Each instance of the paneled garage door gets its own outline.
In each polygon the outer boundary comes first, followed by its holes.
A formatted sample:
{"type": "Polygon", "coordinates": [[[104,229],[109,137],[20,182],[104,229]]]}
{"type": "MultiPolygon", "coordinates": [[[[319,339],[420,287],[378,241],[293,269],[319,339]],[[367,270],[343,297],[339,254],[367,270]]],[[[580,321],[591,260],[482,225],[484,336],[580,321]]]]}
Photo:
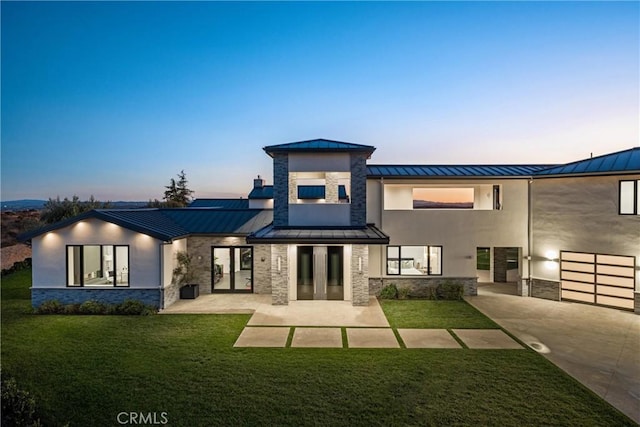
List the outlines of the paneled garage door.
{"type": "Polygon", "coordinates": [[[562,251],[560,257],[561,299],[583,302],[626,309],[634,309],[635,269],[635,257],[562,251]]]}

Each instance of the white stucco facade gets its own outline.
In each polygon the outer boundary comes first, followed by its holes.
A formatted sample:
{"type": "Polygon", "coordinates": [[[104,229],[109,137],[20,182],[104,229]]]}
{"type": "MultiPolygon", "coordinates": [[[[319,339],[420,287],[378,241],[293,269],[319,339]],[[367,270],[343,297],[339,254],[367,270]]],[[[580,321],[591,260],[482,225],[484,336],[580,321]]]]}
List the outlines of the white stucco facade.
{"type": "MultiPolygon", "coordinates": [[[[410,245],[414,246],[433,245],[442,247],[442,277],[476,277],[478,273],[476,267],[476,247],[505,247],[520,248],[520,261],[528,255],[528,204],[529,178],[514,179],[368,179],[367,184],[367,222],[375,223],[390,236],[390,245],[410,245]],[[474,188],[473,209],[413,209],[412,189],[421,187],[438,188],[474,188]],[[500,188],[500,209],[493,209],[492,193],[494,185],[500,188]]],[[[372,246],[369,250],[369,277],[386,277],[385,246],[372,246]]],[[[519,262],[520,268],[517,275],[510,274],[509,279],[517,280],[528,275],[527,262],[519,262]]]]}
{"type": "MultiPolygon", "coordinates": [[[[37,288],[65,288],[67,283],[67,245],[124,245],[129,247],[129,288],[160,288],[162,281],[171,265],[167,256],[161,258],[160,253],[166,251],[161,241],[145,234],[138,233],[108,222],[97,219],[90,218],[75,223],[67,227],[32,238],[32,261],[38,267],[33,269],[33,278],[32,287],[37,288]],[[161,268],[161,259],[165,260],[166,268],[161,268]]],[[[112,286],[98,286],[92,285],[91,288],[112,288],[112,286]]]]}

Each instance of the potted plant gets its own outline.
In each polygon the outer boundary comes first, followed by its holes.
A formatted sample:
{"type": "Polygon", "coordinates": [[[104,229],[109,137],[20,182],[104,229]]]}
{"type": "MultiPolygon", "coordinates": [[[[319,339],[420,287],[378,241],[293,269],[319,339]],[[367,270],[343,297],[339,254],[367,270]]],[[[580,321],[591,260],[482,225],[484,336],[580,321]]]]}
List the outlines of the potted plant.
{"type": "Polygon", "coordinates": [[[198,297],[199,293],[199,285],[193,283],[196,275],[195,269],[192,264],[192,257],[185,251],[179,251],[176,255],[177,266],[173,269],[174,283],[177,283],[180,288],[180,299],[194,299],[198,297]]]}

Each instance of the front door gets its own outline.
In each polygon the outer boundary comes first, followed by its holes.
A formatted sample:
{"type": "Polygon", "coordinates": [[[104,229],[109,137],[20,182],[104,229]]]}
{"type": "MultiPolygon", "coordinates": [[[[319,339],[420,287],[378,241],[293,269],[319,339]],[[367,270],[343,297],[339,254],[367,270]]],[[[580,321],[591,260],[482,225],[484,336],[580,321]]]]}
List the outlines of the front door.
{"type": "Polygon", "coordinates": [[[297,300],[344,300],[344,266],[343,247],[339,246],[298,246],[297,251],[297,300]]]}

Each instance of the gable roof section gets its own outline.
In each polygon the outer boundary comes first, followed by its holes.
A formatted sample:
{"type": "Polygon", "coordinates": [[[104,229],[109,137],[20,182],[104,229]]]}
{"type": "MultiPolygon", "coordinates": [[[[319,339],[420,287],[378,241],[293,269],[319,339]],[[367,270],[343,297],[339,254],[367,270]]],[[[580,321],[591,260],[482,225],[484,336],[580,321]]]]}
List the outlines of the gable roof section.
{"type": "MultiPolygon", "coordinates": [[[[298,199],[320,199],[325,198],[325,187],[320,185],[308,185],[304,186],[298,186],[298,199]]],[[[253,188],[248,197],[250,199],[273,199],[273,185],[266,185],[261,188],[253,188]]],[[[339,193],[339,199],[347,199],[346,189],[344,185],[339,185],[338,191],[339,193]]]]}
{"type": "Polygon", "coordinates": [[[549,168],[536,172],[534,176],[569,175],[590,175],[605,174],[617,172],[640,172],[640,147],[634,147],[634,148],[599,156],[549,168]]]}
{"type": "Polygon", "coordinates": [[[175,208],[173,209],[139,209],[93,210],[74,217],[21,235],[18,239],[25,241],[45,233],[66,227],[85,219],[94,218],[115,224],[127,229],[148,235],[163,241],[168,241],[194,234],[209,234],[244,235],[261,228],[272,221],[272,211],[265,211],[258,209],[211,209],[175,208]]]}
{"type": "Polygon", "coordinates": [[[189,204],[189,208],[212,208],[235,209],[249,209],[249,204],[248,199],[241,198],[237,199],[204,198],[202,199],[196,199],[189,204]]]}
{"type": "Polygon", "coordinates": [[[312,139],[314,140],[309,140],[282,144],[263,147],[264,151],[271,156],[275,153],[306,152],[358,152],[365,153],[370,156],[374,152],[376,148],[372,146],[337,141],[325,139],[312,139]]]}
{"type": "Polygon", "coordinates": [[[524,164],[526,165],[367,165],[367,177],[372,178],[403,178],[426,177],[527,177],[532,175],[538,171],[549,168],[556,165],[524,164]]]}

